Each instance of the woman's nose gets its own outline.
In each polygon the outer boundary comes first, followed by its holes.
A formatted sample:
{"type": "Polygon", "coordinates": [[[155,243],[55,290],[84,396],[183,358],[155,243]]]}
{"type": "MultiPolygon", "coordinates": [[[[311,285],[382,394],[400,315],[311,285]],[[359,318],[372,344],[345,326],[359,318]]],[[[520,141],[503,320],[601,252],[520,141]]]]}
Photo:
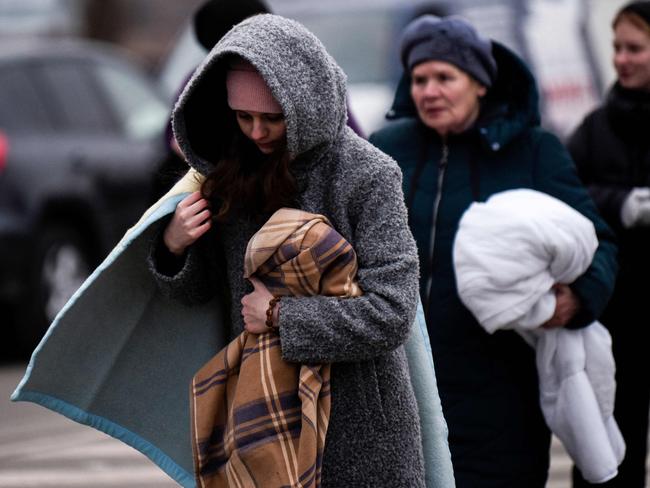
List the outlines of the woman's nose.
{"type": "Polygon", "coordinates": [[[619,66],[624,64],[626,63],[628,58],[626,51],[622,49],[617,52],[614,55],[613,61],[615,66],[619,66]]]}
{"type": "Polygon", "coordinates": [[[440,88],[438,84],[434,81],[430,81],[426,84],[424,92],[426,96],[431,97],[435,97],[439,96],[440,92],[440,88]]]}
{"type": "Polygon", "coordinates": [[[256,140],[257,140],[261,139],[265,137],[267,132],[266,127],[266,125],[261,121],[254,120],[251,135],[251,139],[256,140]]]}

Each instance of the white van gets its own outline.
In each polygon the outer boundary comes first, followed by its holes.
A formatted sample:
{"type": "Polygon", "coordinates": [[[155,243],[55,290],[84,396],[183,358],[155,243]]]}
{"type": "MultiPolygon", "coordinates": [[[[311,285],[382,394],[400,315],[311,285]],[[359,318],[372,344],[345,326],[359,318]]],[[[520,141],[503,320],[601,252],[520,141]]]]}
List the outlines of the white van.
{"type": "MultiPolygon", "coordinates": [[[[393,95],[401,70],[398,53],[398,38],[403,27],[415,17],[424,13],[439,15],[459,14],[470,20],[483,35],[497,40],[514,50],[526,60],[535,74],[539,83],[543,125],[564,138],[600,100],[613,75],[610,70],[611,18],[625,0],[457,0],[453,2],[436,0],[330,0],[323,2],[316,0],[266,0],[273,12],[298,20],[318,36],[347,74],[351,109],[364,132],[368,134],[386,123],[384,116],[390,107],[393,95]]],[[[171,102],[180,89],[180,85],[205,54],[188,25],[161,71],[160,81],[171,102]]]]}

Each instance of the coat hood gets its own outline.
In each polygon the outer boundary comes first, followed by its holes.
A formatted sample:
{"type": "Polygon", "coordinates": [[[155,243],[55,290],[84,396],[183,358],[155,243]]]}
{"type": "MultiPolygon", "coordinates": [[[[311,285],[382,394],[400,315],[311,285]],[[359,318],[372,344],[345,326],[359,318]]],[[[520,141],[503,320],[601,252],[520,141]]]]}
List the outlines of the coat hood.
{"type": "Polygon", "coordinates": [[[216,162],[210,155],[215,153],[214,148],[230,139],[232,130],[238,130],[231,121],[235,119],[227,103],[225,76],[229,61],[235,54],[251,63],[260,72],[283,111],[287,128],[287,143],[289,154],[292,159],[311,151],[321,151],[331,146],[346,124],[346,76],[316,37],[298,22],[275,15],[265,14],[252,17],[235,26],[221,39],[196,70],[181,94],[173,111],[172,122],[175,137],[189,164],[201,173],[208,174],[216,162]]]}
{"type": "MultiPolygon", "coordinates": [[[[476,126],[480,132],[482,140],[493,150],[497,150],[505,145],[518,135],[532,126],[536,126],[540,124],[539,103],[539,96],[535,80],[531,72],[522,60],[510,50],[496,41],[492,41],[492,53],[496,61],[498,71],[496,81],[482,101],[481,110],[476,126]]],[[[411,80],[409,72],[404,72],[398,85],[392,107],[386,116],[389,120],[404,117],[418,117],[416,108],[410,95],[410,86],[411,80]]]]}

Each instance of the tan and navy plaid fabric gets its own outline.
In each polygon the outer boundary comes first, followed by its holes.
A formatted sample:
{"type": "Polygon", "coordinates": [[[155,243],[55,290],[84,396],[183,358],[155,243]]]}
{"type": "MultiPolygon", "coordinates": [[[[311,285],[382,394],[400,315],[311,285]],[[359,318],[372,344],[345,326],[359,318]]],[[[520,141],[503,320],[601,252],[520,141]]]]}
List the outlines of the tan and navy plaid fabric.
{"type": "MultiPolygon", "coordinates": [[[[304,365],[282,361],[280,337],[277,333],[251,334],[244,332],[203,366],[193,379],[191,397],[192,401],[193,447],[198,487],[320,487],[321,464],[330,410],[330,365],[304,365]]],[[[320,295],[352,297],[362,295],[355,278],[357,267],[356,255],[350,244],[333,229],[325,216],[284,208],[277,211],[250,240],[246,251],[244,277],[256,275],[275,296],[303,296],[320,295]]]]}

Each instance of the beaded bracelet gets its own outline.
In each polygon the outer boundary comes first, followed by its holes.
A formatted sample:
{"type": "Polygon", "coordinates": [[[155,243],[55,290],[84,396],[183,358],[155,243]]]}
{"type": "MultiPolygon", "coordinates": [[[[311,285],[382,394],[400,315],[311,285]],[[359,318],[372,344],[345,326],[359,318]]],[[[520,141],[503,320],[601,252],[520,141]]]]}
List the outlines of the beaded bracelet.
{"type": "Polygon", "coordinates": [[[278,326],[273,324],[273,310],[276,305],[280,300],[281,297],[273,297],[269,302],[269,306],[266,312],[266,316],[267,318],[265,324],[270,330],[277,330],[278,326]]]}

